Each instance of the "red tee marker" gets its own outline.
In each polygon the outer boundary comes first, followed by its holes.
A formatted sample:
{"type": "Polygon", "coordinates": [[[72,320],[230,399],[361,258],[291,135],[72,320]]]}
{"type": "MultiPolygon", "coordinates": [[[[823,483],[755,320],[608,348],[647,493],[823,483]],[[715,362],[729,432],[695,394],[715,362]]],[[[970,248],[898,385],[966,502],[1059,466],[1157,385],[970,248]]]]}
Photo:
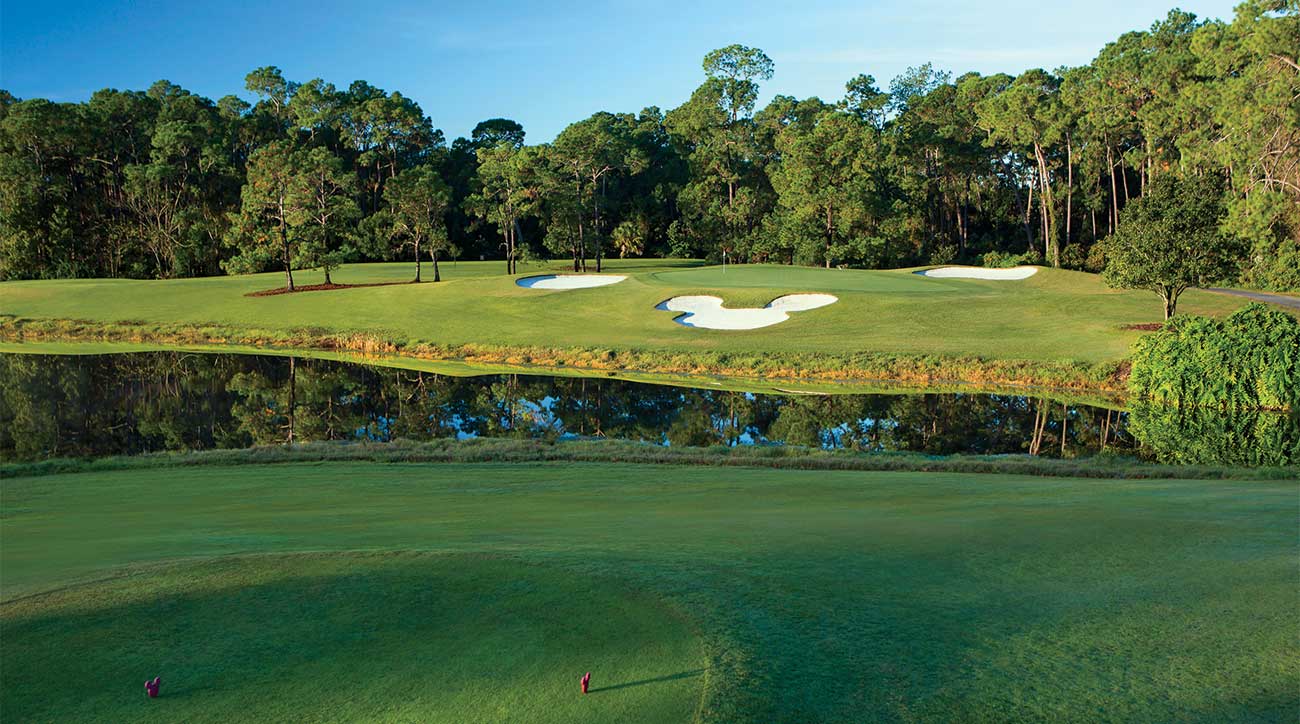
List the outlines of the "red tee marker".
{"type": "Polygon", "coordinates": [[[151,681],[147,681],[143,684],[149,698],[156,698],[159,696],[160,688],[160,677],[156,677],[151,681]]]}
{"type": "Polygon", "coordinates": [[[584,695],[588,693],[590,679],[592,674],[588,671],[580,680],[582,692],[584,695]]]}

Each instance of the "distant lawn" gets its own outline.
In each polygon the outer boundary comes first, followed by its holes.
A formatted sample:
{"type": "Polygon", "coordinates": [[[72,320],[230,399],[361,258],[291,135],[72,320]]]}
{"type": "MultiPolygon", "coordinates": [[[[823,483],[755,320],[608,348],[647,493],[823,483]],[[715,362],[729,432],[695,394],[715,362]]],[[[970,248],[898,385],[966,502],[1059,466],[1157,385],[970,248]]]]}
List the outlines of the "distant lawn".
{"type": "Polygon", "coordinates": [[[206,721],[393,719],[412,721],[682,721],[745,722],[868,721],[1289,721],[1300,704],[1296,482],[1089,480],[982,475],[688,468],[601,464],[449,465],[324,463],[128,470],[1,480],[3,517],[0,690],[7,720],[206,721]],[[165,698],[146,702],[140,682],[159,673],[165,698]],[[582,700],[575,678],[589,668],[599,691],[582,700]]]}
{"type": "MultiPolygon", "coordinates": [[[[792,360],[823,355],[874,354],[1092,364],[1122,360],[1139,333],[1124,326],[1161,321],[1161,305],[1152,293],[1109,290],[1093,274],[1047,269],[1022,282],[923,278],[906,270],[855,271],[769,265],[709,267],[682,261],[610,260],[606,271],[631,275],[626,281],[611,286],[568,291],[523,289],[494,262],[444,263],[442,283],[402,284],[262,297],[244,295],[284,284],[282,274],[157,281],[85,280],[0,283],[0,313],[26,319],[67,319],[169,326],[211,324],[237,330],[288,331],[307,329],[333,333],[369,333],[397,343],[559,349],[624,350],[657,355],[725,354],[762,355],[778,352],[792,360]],[[690,329],[673,323],[674,314],[653,309],[662,300],[680,294],[716,294],[732,306],[760,305],[785,293],[822,290],[839,296],[839,303],[798,315],[778,325],[746,332],[690,329]]],[[[349,265],[334,275],[336,282],[358,284],[401,280],[412,276],[411,264],[349,265]]],[[[1223,315],[1247,303],[1245,299],[1191,290],[1180,305],[1180,312],[1223,315]]],[[[564,264],[524,265],[521,276],[565,270],[564,264]]],[[[302,285],[321,281],[317,272],[299,272],[296,277],[302,285]]]]}

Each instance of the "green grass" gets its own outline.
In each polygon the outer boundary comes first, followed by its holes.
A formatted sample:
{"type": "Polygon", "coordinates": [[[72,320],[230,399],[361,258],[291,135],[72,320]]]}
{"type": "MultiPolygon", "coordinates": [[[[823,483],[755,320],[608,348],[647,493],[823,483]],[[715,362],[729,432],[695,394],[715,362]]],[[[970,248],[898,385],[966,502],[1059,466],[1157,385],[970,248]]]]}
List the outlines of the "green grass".
{"type": "Polygon", "coordinates": [[[703,646],[684,618],[649,597],[628,593],[602,580],[570,572],[480,556],[387,553],[240,557],[141,568],[115,578],[5,605],[6,666],[4,676],[6,719],[79,722],[382,721],[511,722],[647,720],[686,721],[695,713],[705,669],[703,646]],[[162,699],[145,698],[142,680],[162,674],[162,699]],[[581,697],[577,679],[587,670],[597,670],[591,695],[581,697]]]}
{"type": "MultiPolygon", "coordinates": [[[[1051,382],[1072,376],[1104,376],[1070,367],[1118,363],[1138,334],[1124,325],[1160,321],[1160,304],[1152,293],[1108,290],[1094,274],[1047,269],[1024,281],[930,280],[903,270],[875,271],[833,270],[768,265],[705,267],[689,262],[612,260],[606,271],[632,275],[621,284],[584,290],[552,291],[522,289],[493,262],[447,264],[442,284],[396,285],[252,298],[244,294],[282,284],[282,274],[156,281],[78,280],[0,283],[0,313],[24,320],[85,320],[95,324],[119,323],[175,335],[180,328],[210,325],[220,329],[216,336],[247,329],[288,345],[294,332],[371,335],[409,349],[422,343],[448,349],[469,345],[495,350],[493,360],[526,365],[536,354],[511,354],[509,350],[586,350],[593,366],[616,351],[640,354],[632,366],[690,370],[692,359],[707,361],[696,366],[771,375],[772,369],[756,369],[769,357],[785,371],[814,367],[818,358],[829,358],[824,375],[854,364],[853,355],[937,360],[968,359],[1023,362],[1022,368],[982,373],[968,366],[931,363],[930,380],[1051,382]],[[793,316],[784,323],[754,331],[695,330],[673,323],[674,314],[653,309],[662,300],[680,294],[716,294],[732,305],[760,305],[784,293],[828,290],[841,298],[837,304],[793,316]],[[1034,379],[1035,368],[1058,367],[1043,380],[1034,379]]],[[[410,278],[410,264],[349,265],[334,276],[340,283],[367,283],[410,278]]],[[[1180,304],[1180,312],[1222,315],[1247,303],[1246,299],[1190,290],[1180,304]]],[[[561,263],[523,268],[523,275],[564,270],[561,263]]],[[[318,273],[301,272],[300,283],[319,282],[318,273]]],[[[903,376],[882,366],[878,376],[903,376]]]]}
{"type": "Polygon", "coordinates": [[[0,480],[3,517],[0,691],[7,720],[176,720],[663,721],[695,717],[704,721],[1291,721],[1300,702],[1295,481],[1092,480],[986,475],[588,464],[479,465],[322,462],[316,464],[140,469],[0,480]],[[590,667],[597,685],[642,682],[577,699],[574,676],[590,667]],[[140,681],[159,672],[175,698],[144,702],[140,681]]]}
{"type": "Polygon", "coordinates": [[[972,473],[1086,478],[1264,480],[1300,480],[1300,465],[1246,467],[1198,464],[1161,464],[1108,453],[1075,458],[1053,458],[1022,454],[968,455],[936,455],[908,452],[866,452],[812,449],[789,445],[763,446],[666,446],[619,440],[552,440],[484,437],[460,440],[448,438],[419,442],[403,440],[382,443],[325,441],[233,449],[153,453],[92,458],[60,458],[26,462],[0,463],[0,479],[85,472],[284,463],[370,462],[383,463],[473,463],[496,462],[524,463],[551,462],[612,463],[731,467],[763,467],[794,470],[813,470],[972,473]]]}

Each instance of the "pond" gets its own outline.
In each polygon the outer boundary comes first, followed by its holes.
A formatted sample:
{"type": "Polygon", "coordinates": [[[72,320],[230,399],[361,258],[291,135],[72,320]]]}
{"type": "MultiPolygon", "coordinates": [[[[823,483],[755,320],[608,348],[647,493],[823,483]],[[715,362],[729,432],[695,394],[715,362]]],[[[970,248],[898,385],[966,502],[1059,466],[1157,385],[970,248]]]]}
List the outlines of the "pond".
{"type": "Polygon", "coordinates": [[[270,356],[158,352],[83,356],[0,354],[0,461],[21,461],[60,457],[91,457],[168,450],[195,450],[318,440],[424,440],[449,437],[611,438],[675,446],[782,444],[865,451],[908,451],[929,454],[1025,454],[1068,458],[1114,453],[1163,462],[1250,465],[1292,464],[1300,460],[1300,424],[1295,417],[1264,413],[1194,412],[1142,407],[1122,411],[1027,396],[999,394],[763,394],[630,382],[616,379],[527,375],[452,376],[345,362],[270,356]]]}

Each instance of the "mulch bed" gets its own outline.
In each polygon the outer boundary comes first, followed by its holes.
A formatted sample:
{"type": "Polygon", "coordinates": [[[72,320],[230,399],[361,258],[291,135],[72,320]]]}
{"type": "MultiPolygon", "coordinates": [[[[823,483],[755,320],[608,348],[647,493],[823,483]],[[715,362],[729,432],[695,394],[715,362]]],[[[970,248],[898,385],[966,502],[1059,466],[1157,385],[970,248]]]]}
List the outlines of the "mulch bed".
{"type": "Polygon", "coordinates": [[[1131,324],[1123,325],[1122,329],[1126,330],[1143,331],[1158,331],[1164,327],[1164,323],[1137,323],[1135,324],[1131,324]]]}
{"type": "Polygon", "coordinates": [[[263,297],[302,292],[338,290],[342,289],[411,284],[415,281],[401,281],[399,282],[390,282],[359,284],[326,284],[298,285],[291,291],[283,287],[248,293],[244,296],[253,297],[263,297]]]}

